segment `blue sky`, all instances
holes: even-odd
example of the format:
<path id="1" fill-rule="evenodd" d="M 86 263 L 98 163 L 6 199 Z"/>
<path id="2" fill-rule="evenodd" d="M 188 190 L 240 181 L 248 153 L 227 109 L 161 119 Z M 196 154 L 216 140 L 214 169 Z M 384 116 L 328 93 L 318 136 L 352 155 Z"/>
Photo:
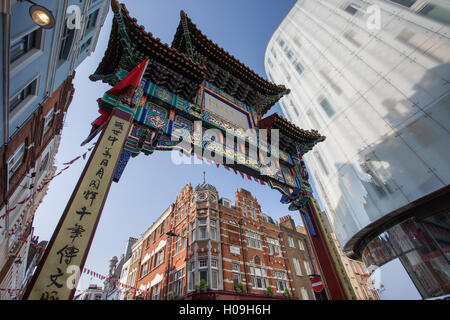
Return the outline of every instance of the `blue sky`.
<path id="1" fill-rule="evenodd" d="M 277 191 L 250 181 L 214 165 L 174 165 L 171 161 L 169 152 L 157 152 L 150 156 L 141 155 L 137 158 L 131 159 L 119 183 L 112 185 L 85 267 L 104 275 L 108 272 L 109 259 L 113 256 L 119 256 L 124 252 L 127 239 L 131 237 L 140 237 L 174 200 L 183 186 L 189 183 L 195 186 L 203 180 L 202 172 L 206 170 L 206 180 L 217 188 L 220 196 L 234 200 L 235 189 L 242 188 L 250 191 L 258 200 L 264 212 L 277 219 L 288 214 L 292 215 L 297 224 L 302 224 L 298 212 L 289 212 L 287 206 L 280 203 L 281 194 Z M 170 45 L 179 22 L 179 11 L 184 10 L 191 19 L 205 35 L 260 75 L 266 77 L 263 63 L 266 46 L 271 36 L 294 4 L 294 0 L 271 1 L 267 0 L 222 1 L 192 0 L 149 1 L 135 0 L 123 0 L 130 12 L 146 30 Z M 112 16 L 111 11 L 103 27 L 95 53 L 79 66 L 74 82 L 76 93 L 67 115 L 60 148 L 55 164 L 59 169 L 64 168 L 63 164 L 86 152 L 89 146 L 79 147 L 81 143 L 90 131 L 90 124 L 98 115 L 97 101 L 110 87 L 99 82 L 91 82 L 88 78 L 96 69 L 104 54 L 111 30 Z M 68 201 L 86 162 L 81 159 L 51 183 L 48 194 L 35 215 L 35 233 L 42 240 L 50 239 Z M 103 285 L 100 280 L 88 278 L 85 274 L 81 279 L 78 289 L 85 289 L 89 283 Z M 269 113 L 276 112 L 283 114 L 277 104 Z"/>
<path id="2" fill-rule="evenodd" d="M 206 180 L 217 188 L 220 196 L 234 200 L 236 189 L 241 188 L 248 190 L 258 199 L 263 211 L 277 219 L 290 213 L 299 225 L 301 221 L 297 212 L 289 212 L 286 205 L 280 203 L 281 194 L 277 191 L 253 182 L 215 165 L 173 165 L 170 153 L 161 151 L 149 156 L 142 155 L 131 159 L 119 183 L 112 185 L 85 267 L 105 275 L 108 271 L 109 259 L 113 256 L 119 256 L 124 252 L 127 239 L 131 237 L 139 237 L 163 212 L 172 203 L 183 186 L 189 183 L 195 186 L 203 181 L 202 171 L 206 171 Z M 263 62 L 266 46 L 273 32 L 281 22 L 295 2 L 291 0 L 275 1 L 248 0 L 244 1 L 224 1 L 184 0 L 158 1 L 129 0 L 124 2 L 130 12 L 146 30 L 170 45 L 179 22 L 180 10 L 184 10 L 204 34 L 259 74 L 266 78 Z M 96 100 L 110 88 L 100 82 L 92 82 L 87 78 L 95 71 L 105 52 L 111 28 L 112 16 L 111 11 L 101 32 L 96 51 L 77 68 L 74 83 L 76 92 L 66 117 L 61 144 L 55 163 L 59 169 L 64 168 L 63 164 L 86 152 L 89 146 L 79 147 L 81 143 L 90 131 L 90 124 L 99 115 Z M 80 159 L 50 184 L 49 191 L 35 216 L 35 233 L 42 240 L 50 239 L 87 160 Z M 79 287 L 85 289 L 91 280 L 83 275 Z M 270 111 L 282 113 L 278 105 Z M 92 283 L 103 285 L 99 280 L 92 279 Z"/>

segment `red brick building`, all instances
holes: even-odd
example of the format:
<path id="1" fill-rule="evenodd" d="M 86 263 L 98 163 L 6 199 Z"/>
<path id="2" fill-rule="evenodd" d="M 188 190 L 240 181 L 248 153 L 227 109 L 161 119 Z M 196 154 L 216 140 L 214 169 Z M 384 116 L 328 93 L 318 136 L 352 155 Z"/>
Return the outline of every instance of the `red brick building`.
<path id="1" fill-rule="evenodd" d="M 256 198 L 248 191 L 240 189 L 235 192 L 236 197 L 234 202 L 224 198 L 220 198 L 216 188 L 209 184 L 203 183 L 194 188 L 187 184 L 181 191 L 174 202 L 145 233 L 142 238 L 142 250 L 136 283 L 136 287 L 147 292 L 142 298 L 160 300 L 175 298 L 190 299 L 285 299 L 287 291 L 292 299 L 297 297 L 286 253 L 285 244 L 278 225 L 268 216 L 263 214 Z M 270 286 L 273 296 L 267 293 Z M 207 282 L 203 287 L 201 279 Z"/>

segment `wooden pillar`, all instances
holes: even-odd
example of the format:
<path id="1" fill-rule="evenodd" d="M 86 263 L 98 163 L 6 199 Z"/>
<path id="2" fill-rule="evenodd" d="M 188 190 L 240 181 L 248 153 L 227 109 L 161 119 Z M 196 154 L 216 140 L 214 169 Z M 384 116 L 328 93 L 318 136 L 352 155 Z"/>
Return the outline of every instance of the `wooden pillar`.
<path id="1" fill-rule="evenodd" d="M 115 109 L 109 119 L 107 125 L 95 147 L 60 220 L 43 257 L 22 299 L 33 300 L 68 300 L 73 299 L 92 241 L 109 191 L 117 164 L 130 130 L 133 119 L 132 115 L 119 109 Z"/>

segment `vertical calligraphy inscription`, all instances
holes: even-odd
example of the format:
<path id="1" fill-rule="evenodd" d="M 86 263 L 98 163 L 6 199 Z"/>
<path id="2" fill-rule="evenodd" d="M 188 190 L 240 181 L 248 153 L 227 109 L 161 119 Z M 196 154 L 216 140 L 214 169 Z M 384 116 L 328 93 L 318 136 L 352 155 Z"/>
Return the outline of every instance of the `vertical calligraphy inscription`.
<path id="1" fill-rule="evenodd" d="M 48 250 L 48 254 L 40 270 L 27 298 L 31 300 L 66 300 L 70 298 L 73 286 L 68 284 L 71 274 L 67 269 L 71 266 L 76 266 L 81 269 L 92 239 L 105 200 L 110 187 L 115 168 L 123 148 L 124 143 L 130 128 L 130 122 L 113 115 L 105 131 L 100 139 L 94 152 L 90 159 L 77 188 L 72 196 L 72 200 L 67 207 L 52 244 Z"/>

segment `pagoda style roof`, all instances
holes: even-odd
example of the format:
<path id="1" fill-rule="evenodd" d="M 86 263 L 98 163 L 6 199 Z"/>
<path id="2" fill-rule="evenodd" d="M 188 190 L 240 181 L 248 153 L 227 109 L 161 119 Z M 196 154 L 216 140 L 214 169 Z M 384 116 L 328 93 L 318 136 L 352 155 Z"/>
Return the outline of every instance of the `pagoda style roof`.
<path id="1" fill-rule="evenodd" d="M 285 86 L 273 84 L 260 76 L 218 45 L 207 38 L 197 27 L 185 13 L 181 11 L 181 19 L 172 44 L 172 48 L 187 55 L 207 68 L 206 80 L 215 86 L 238 99 L 247 105 L 253 107 L 260 116 L 264 115 L 282 96 L 291 92 Z"/>
<path id="2" fill-rule="evenodd" d="M 155 38 L 151 33 L 145 31 L 144 27 L 137 24 L 137 20 L 131 17 L 125 5 L 117 3 L 117 0 L 112 0 L 111 4 L 114 14 L 114 18 L 108 46 L 104 56 L 95 73 L 89 78 L 93 81 L 101 80 L 114 86 L 118 80 L 114 76 L 121 69 L 131 71 L 135 66 L 146 58 L 151 59 L 146 71 L 144 77 L 156 84 L 161 86 L 189 101 L 193 101 L 202 83 L 206 77 L 206 68 L 178 51 L 161 42 L 159 38 Z"/>
<path id="3" fill-rule="evenodd" d="M 272 115 L 265 118 L 260 121 L 259 126 L 260 129 L 267 129 L 270 136 L 270 129 L 278 129 L 280 133 L 280 149 L 285 150 L 289 149 L 292 154 L 297 154 L 294 143 L 299 143 L 304 146 L 310 146 L 311 149 L 316 144 L 320 142 L 325 141 L 326 137 L 321 135 L 317 130 L 308 130 L 302 129 L 298 127 L 294 124 L 284 118 L 277 113 L 272 114 Z M 308 150 L 303 150 L 303 154 L 307 152 Z"/>
<path id="4" fill-rule="evenodd" d="M 130 71 L 144 59 L 149 58 L 150 62 L 144 75 L 145 78 L 158 85 L 163 87 L 189 101 L 193 102 L 201 85 L 205 80 L 247 105 L 254 108 L 257 114 L 262 117 L 283 95 L 287 94 L 291 91 L 282 85 L 273 84 L 261 77 L 233 56 L 207 38 L 186 15 L 182 10 L 181 19 L 171 47 L 157 39 L 142 26 L 137 24 L 137 20 L 131 17 L 125 5 L 119 4 L 117 0 L 112 0 L 111 5 L 114 16 L 113 24 L 107 49 L 101 62 L 94 74 L 89 78 L 93 81 L 101 80 L 113 86 L 119 81 L 117 74 L 122 70 Z"/>

